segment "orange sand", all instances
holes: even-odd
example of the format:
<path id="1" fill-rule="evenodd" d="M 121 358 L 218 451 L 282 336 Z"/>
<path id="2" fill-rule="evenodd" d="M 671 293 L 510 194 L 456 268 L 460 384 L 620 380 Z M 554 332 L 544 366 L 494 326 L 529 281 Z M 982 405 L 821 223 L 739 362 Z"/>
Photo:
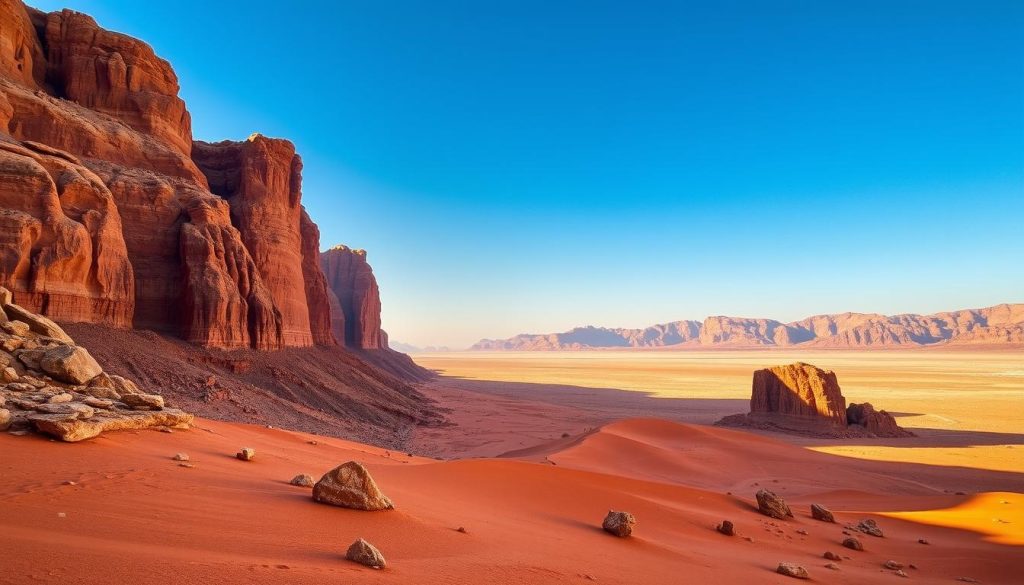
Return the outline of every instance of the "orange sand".
<path id="1" fill-rule="evenodd" d="M 197 429 L 166 434 L 153 431 L 114 434 L 80 444 L 61 444 L 38 437 L 0 435 L 0 583 L 242 583 L 265 582 L 298 583 L 681 583 L 791 583 L 773 572 L 780 560 L 803 564 L 816 582 L 863 584 L 896 579 L 880 565 L 889 558 L 918 566 L 907 571 L 917 583 L 950 583 L 960 575 L 988 583 L 1013 583 L 1024 570 L 1022 548 L 1001 544 L 978 525 L 898 512 L 994 506 L 995 499 L 1021 496 L 1001 494 L 979 500 L 951 494 L 951 487 L 965 482 L 1008 493 L 1020 475 L 934 466 L 913 466 L 840 458 L 743 432 L 649 420 L 632 420 L 528 450 L 514 459 L 485 459 L 439 462 L 348 442 L 295 433 L 199 419 Z M 285 483 L 298 472 L 318 474 L 350 458 L 364 461 L 398 509 L 370 514 L 314 504 L 307 490 Z M 759 485 L 786 495 L 797 518 L 775 522 L 756 513 L 751 504 Z M 385 571 L 367 569 L 343 560 L 344 549 L 359 536 L 380 546 L 390 565 Z M 841 549 L 842 524 L 874 516 L 886 532 L 886 538 L 863 537 L 865 553 Z M 629 510 L 639 518 L 636 537 L 621 541 L 597 528 L 609 508 Z M 807 517 L 811 501 L 832 506 L 841 524 L 823 524 Z M 837 572 L 823 568 L 825 549 L 848 555 Z M 740 536 L 726 538 L 712 529 L 722 518 L 735 521 Z M 241 446 L 255 447 L 258 458 L 249 464 L 233 458 Z M 196 468 L 182 468 L 170 458 L 176 452 L 188 452 Z"/>

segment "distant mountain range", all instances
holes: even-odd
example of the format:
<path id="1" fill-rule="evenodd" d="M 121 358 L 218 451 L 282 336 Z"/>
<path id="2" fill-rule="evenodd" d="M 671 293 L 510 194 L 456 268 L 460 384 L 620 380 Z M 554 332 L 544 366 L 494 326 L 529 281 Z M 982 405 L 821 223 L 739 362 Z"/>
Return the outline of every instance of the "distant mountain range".
<path id="1" fill-rule="evenodd" d="M 469 349 L 485 351 L 506 350 L 519 351 L 665 347 L 682 349 L 719 348 L 815 347 L 820 348 L 861 348 L 929 346 L 944 344 L 1024 344 L 1024 304 L 1019 303 L 925 315 L 907 314 L 888 316 L 879 314 L 849 313 L 819 315 L 788 323 L 770 319 L 717 316 L 707 317 L 703 322 L 687 320 L 655 325 L 642 329 L 615 329 L 589 326 L 576 328 L 564 333 L 540 334 L 523 334 L 504 340 L 483 339 Z"/>

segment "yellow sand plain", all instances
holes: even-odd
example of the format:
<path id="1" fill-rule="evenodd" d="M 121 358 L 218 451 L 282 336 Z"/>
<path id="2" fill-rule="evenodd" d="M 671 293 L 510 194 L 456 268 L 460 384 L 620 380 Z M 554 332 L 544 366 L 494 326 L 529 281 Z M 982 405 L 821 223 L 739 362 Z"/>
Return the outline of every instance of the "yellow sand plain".
<path id="1" fill-rule="evenodd" d="M 870 402 L 897 415 L 900 425 L 912 429 L 932 429 L 921 434 L 928 444 L 916 439 L 908 442 L 871 440 L 834 442 L 812 446 L 818 450 L 856 458 L 948 465 L 1024 473 L 1024 351 L 953 351 L 919 350 L 865 351 L 828 350 L 806 351 L 765 350 L 759 351 L 634 351 L 532 352 L 474 352 L 414 355 L 416 362 L 447 375 L 473 379 L 608 388 L 644 392 L 667 398 L 718 398 L 749 399 L 752 371 L 762 367 L 801 361 L 835 371 L 847 402 Z"/>

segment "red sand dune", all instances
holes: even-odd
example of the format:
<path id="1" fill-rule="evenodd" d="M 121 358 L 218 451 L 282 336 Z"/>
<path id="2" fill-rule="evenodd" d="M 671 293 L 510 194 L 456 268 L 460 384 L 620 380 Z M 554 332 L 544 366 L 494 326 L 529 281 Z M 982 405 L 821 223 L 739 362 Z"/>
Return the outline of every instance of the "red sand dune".
<path id="1" fill-rule="evenodd" d="M 912 466 L 852 460 L 813 452 L 747 433 L 643 419 L 617 423 L 556 448 L 534 450 L 519 457 L 543 460 L 487 459 L 440 462 L 335 439 L 201 419 L 192 431 L 119 433 L 78 444 L 60 444 L 37 437 L 0 436 L 0 548 L 3 560 L 0 583 L 111 583 L 110 575 L 130 576 L 133 583 L 363 582 L 368 583 L 588 583 L 680 583 L 787 583 L 789 579 L 772 573 L 780 560 L 803 564 L 818 583 L 869 583 L 898 578 L 881 566 L 889 558 L 919 567 L 907 570 L 914 582 L 947 583 L 962 575 L 988 583 L 1011 583 L 1024 569 L 1022 548 L 996 543 L 984 526 L 961 522 L 958 529 L 943 527 L 943 514 L 918 514 L 916 522 L 870 513 L 972 506 L 973 499 L 945 493 L 959 470 L 920 472 Z M 364 462 L 398 508 L 389 512 L 358 512 L 314 504 L 307 490 L 286 484 L 297 472 L 318 475 L 351 458 Z M 797 517 L 784 523 L 759 516 L 752 506 L 756 483 L 786 495 Z M 871 516 L 886 530 L 886 538 L 863 537 L 865 553 L 841 549 L 842 524 Z M 380 547 L 390 566 L 381 572 L 344 561 L 345 548 L 360 536 Z M 609 508 L 631 511 L 639 520 L 634 539 L 618 539 L 600 531 L 600 521 Z M 826 524 L 809 519 L 807 505 L 813 500 L 831 506 L 841 524 Z M 1003 507 L 1009 519 L 1024 502 L 1016 493 L 978 504 Z M 837 572 L 824 568 L 826 549 L 850 556 Z M 739 536 L 729 538 L 715 532 L 714 526 L 725 518 L 735 522 Z M 256 448 L 258 458 L 248 464 L 233 456 L 242 445 Z M 189 453 L 195 468 L 183 468 L 170 458 L 177 452 Z"/>

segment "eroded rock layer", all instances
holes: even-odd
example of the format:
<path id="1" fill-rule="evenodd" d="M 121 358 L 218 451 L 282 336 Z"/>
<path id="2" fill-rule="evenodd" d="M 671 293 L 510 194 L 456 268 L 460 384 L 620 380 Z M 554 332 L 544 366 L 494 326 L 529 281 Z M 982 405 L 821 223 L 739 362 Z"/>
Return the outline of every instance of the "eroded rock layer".
<path id="1" fill-rule="evenodd" d="M 178 95 L 178 81 L 171 66 L 140 40 L 100 28 L 91 17 L 68 10 L 45 14 L 14 0 L 0 0 L 0 284 L 11 288 L 18 303 L 58 320 L 155 329 L 210 347 L 271 349 L 334 343 L 330 296 L 319 264 L 319 232 L 301 206 L 301 161 L 291 142 L 254 135 L 242 142 L 193 143 L 189 112 Z M 367 335 L 367 346 L 379 344 L 380 336 Z"/>
<path id="2" fill-rule="evenodd" d="M 385 333 L 381 329 L 381 306 L 378 286 L 371 267 L 367 262 L 365 250 L 354 250 L 346 246 L 337 246 L 321 254 L 321 264 L 329 289 L 334 295 L 343 313 L 343 321 L 337 319 L 335 336 L 351 347 L 363 349 L 383 349 L 388 347 Z"/>

